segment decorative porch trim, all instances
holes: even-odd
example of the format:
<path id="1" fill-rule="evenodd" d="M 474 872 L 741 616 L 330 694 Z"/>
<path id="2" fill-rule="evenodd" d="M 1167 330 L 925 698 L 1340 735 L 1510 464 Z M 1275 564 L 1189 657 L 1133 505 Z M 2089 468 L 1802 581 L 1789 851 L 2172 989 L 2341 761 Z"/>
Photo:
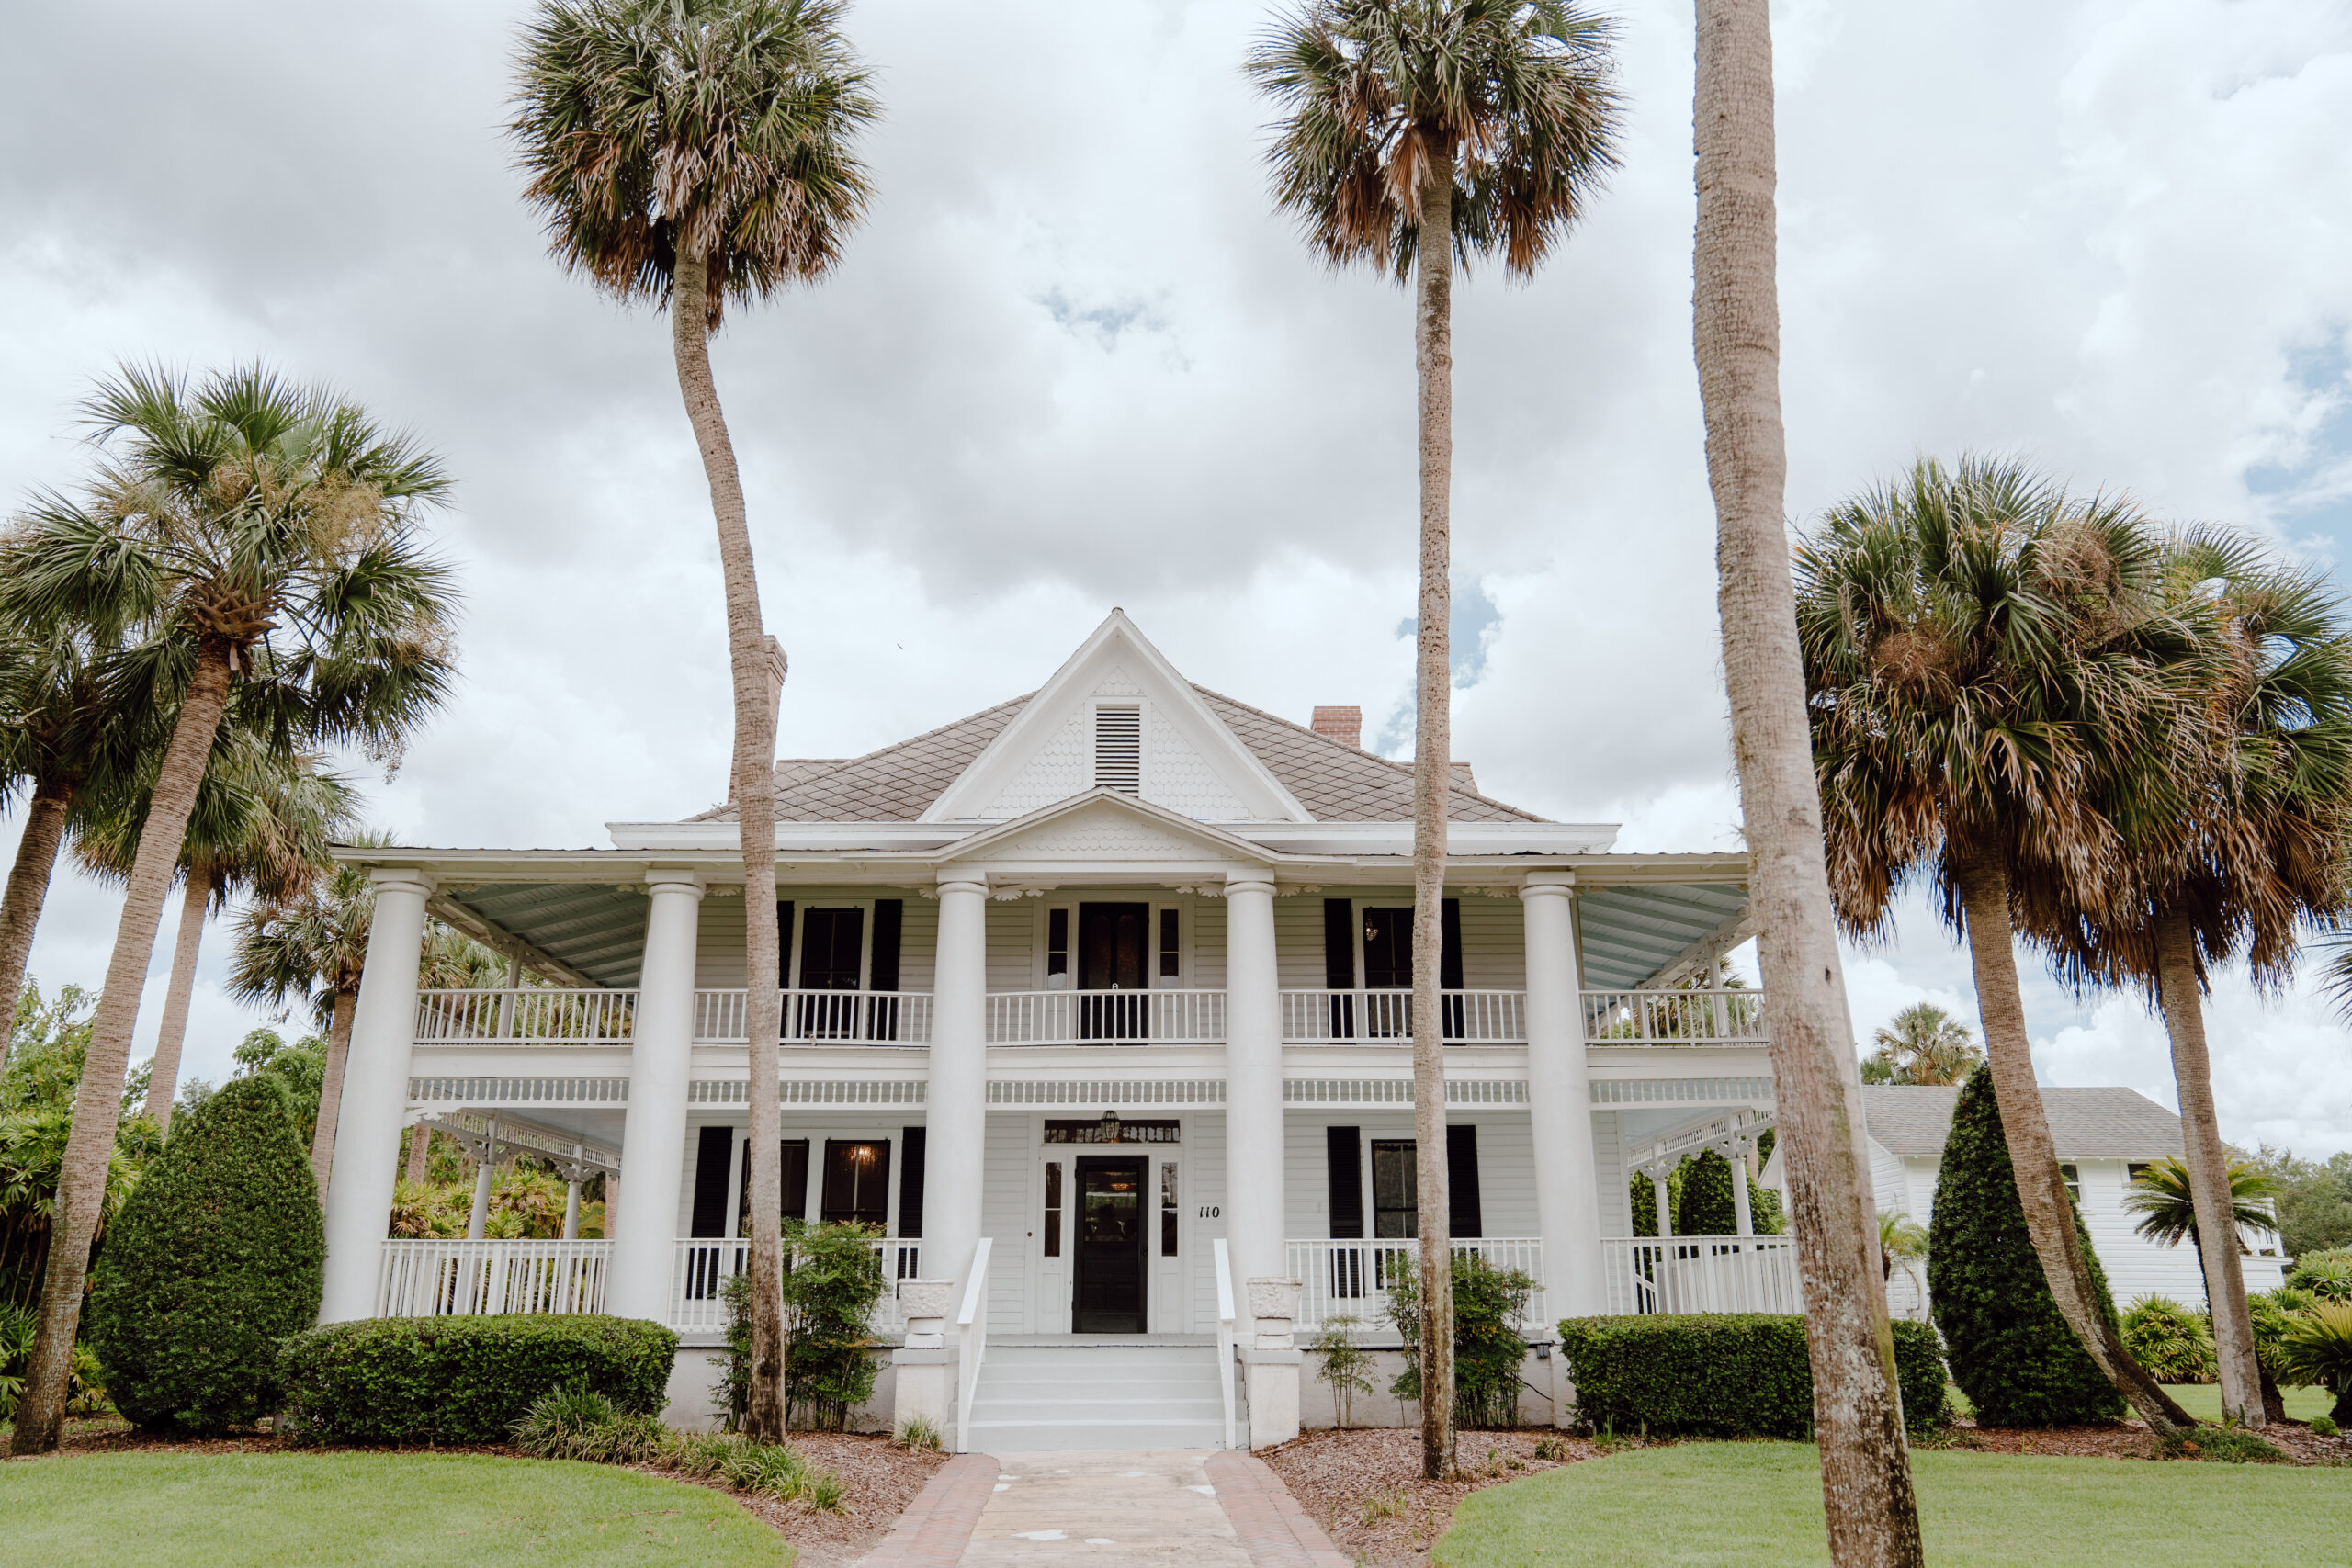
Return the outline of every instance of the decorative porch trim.
<path id="1" fill-rule="evenodd" d="M 626 1077 L 526 1078 L 495 1077 L 412 1077 L 409 1081 L 409 1098 L 412 1102 L 455 1102 L 471 1105 L 537 1103 L 622 1103 L 628 1100 L 628 1081 Z"/>
<path id="2" fill-rule="evenodd" d="M 1647 1079 L 1596 1079 L 1590 1083 L 1591 1101 L 1596 1105 L 1673 1102 L 1740 1102 L 1774 1100 L 1773 1081 L 1770 1077 Z"/>
<path id="3" fill-rule="evenodd" d="M 797 1105 L 922 1104 L 927 1099 L 927 1084 L 921 1080 L 786 1080 L 779 1083 L 779 1103 Z M 690 1081 L 687 1097 L 689 1104 L 748 1105 L 748 1081 L 743 1079 Z"/>
<path id="4" fill-rule="evenodd" d="M 987 1099 L 989 1104 L 1034 1105 L 1205 1104 L 1224 1102 L 1226 1086 L 1222 1080 L 1139 1080 L 1119 1081 L 1008 1080 L 989 1083 Z"/>
<path id="5" fill-rule="evenodd" d="M 1284 1085 L 1284 1103 L 1295 1105 L 1412 1104 L 1415 1086 L 1411 1078 L 1381 1078 L 1377 1079 L 1288 1079 Z M 1448 1078 L 1445 1085 L 1448 1104 L 1504 1104 L 1523 1105 L 1529 1102 L 1525 1081 Z"/>

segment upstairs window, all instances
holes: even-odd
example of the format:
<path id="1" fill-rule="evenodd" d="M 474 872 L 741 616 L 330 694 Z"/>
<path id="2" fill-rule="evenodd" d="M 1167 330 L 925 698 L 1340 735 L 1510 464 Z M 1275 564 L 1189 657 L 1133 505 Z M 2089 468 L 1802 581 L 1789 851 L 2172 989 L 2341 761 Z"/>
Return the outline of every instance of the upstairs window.
<path id="1" fill-rule="evenodd" d="M 1135 794 L 1140 793 L 1141 767 L 1141 716 L 1138 705 L 1100 706 L 1095 710 L 1094 751 L 1094 786 Z"/>

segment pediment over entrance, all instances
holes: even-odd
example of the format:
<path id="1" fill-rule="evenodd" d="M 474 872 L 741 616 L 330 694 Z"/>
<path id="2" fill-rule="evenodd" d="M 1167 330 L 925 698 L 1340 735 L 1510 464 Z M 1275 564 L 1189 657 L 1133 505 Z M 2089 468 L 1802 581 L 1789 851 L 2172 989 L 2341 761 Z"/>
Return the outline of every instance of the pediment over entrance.
<path id="1" fill-rule="evenodd" d="M 1309 821 L 1313 817 L 1124 615 L 1117 609 L 922 814 L 922 821 L 1011 821 L 1099 787 L 1114 789 L 1182 817 L 1204 821 Z"/>
<path id="2" fill-rule="evenodd" d="M 1093 791 L 962 841 L 938 862 L 943 867 L 958 863 L 986 863 L 992 870 L 1129 864 L 1199 867 L 1205 874 L 1231 868 L 1265 866 L 1270 860 L 1264 849 L 1221 830 L 1113 791 Z"/>

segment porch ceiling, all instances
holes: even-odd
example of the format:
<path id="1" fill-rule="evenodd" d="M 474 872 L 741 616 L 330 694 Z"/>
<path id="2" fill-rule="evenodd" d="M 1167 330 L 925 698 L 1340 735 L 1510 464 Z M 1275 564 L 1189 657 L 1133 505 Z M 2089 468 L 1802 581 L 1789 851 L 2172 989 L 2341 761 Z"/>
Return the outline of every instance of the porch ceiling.
<path id="1" fill-rule="evenodd" d="M 604 987 L 625 988 L 638 985 L 650 901 L 640 892 L 602 884 L 565 883 L 487 883 L 462 889 L 445 889 L 441 897 L 479 920 L 559 961 L 562 965 Z"/>
<path id="2" fill-rule="evenodd" d="M 1585 984 L 1595 990 L 1636 988 L 1683 956 L 1692 944 L 1737 920 L 1749 901 L 1744 885 L 1727 884 L 1657 884 L 1605 886 L 1582 890 L 1577 899 Z"/>

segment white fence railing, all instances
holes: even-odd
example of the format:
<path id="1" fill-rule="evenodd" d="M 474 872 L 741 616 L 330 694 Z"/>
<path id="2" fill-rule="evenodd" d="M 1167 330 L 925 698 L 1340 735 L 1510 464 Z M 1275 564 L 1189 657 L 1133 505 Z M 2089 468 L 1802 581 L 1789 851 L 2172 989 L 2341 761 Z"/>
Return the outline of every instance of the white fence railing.
<path id="1" fill-rule="evenodd" d="M 1004 991 L 987 996 L 986 1039 L 989 1044 L 1114 1044 L 1215 1043 L 1226 1039 L 1226 992 L 1209 989 Z"/>
<path id="2" fill-rule="evenodd" d="M 987 1292 L 992 1237 L 981 1237 L 976 1246 L 970 1275 L 956 1317 L 957 1348 L 956 1434 L 955 1452 L 970 1452 L 970 1427 L 978 1379 L 985 1359 L 988 1330 Z"/>
<path id="3" fill-rule="evenodd" d="M 678 1238 L 674 1245 L 669 1325 L 683 1332 L 711 1332 L 725 1329 L 729 1321 L 724 1292 L 725 1282 L 744 1271 L 749 1263 L 750 1239 L 739 1238 Z M 905 1328 L 895 1289 L 897 1280 L 916 1276 L 921 1242 L 912 1239 L 877 1238 L 869 1243 L 887 1289 L 868 1322 L 869 1332 L 884 1336 L 901 1335 Z"/>
<path id="4" fill-rule="evenodd" d="M 633 990 L 499 988 L 428 990 L 419 992 L 414 1037 L 418 1043 L 503 1043 L 526 1046 L 628 1043 L 632 1038 L 638 993 Z"/>
<path id="5" fill-rule="evenodd" d="M 1588 991 L 1581 994 L 1585 1038 L 1591 1044 L 1691 1045 L 1765 1043 L 1764 997 L 1760 990 L 1720 990 Z"/>
<path id="6" fill-rule="evenodd" d="M 1711 1313 L 1798 1314 L 1804 1309 L 1792 1236 L 1713 1236 L 1614 1237 L 1602 1240 L 1607 1310 L 1611 1314 Z"/>
<path id="7" fill-rule="evenodd" d="M 933 998 L 929 993 L 808 990 L 793 989 L 781 992 L 780 1036 L 783 1043 L 817 1045 L 840 1043 L 923 1044 L 930 1041 Z M 739 1043 L 748 1040 L 747 991 L 739 989 L 702 989 L 695 992 L 694 1038 L 698 1043 Z"/>
<path id="8" fill-rule="evenodd" d="M 1312 1331 L 1340 1314 L 1352 1315 L 1373 1329 L 1387 1327 L 1388 1290 L 1419 1265 L 1420 1244 L 1415 1239 L 1356 1240 L 1306 1239 L 1287 1242 L 1288 1272 L 1303 1284 L 1297 1328 Z M 1456 1238 L 1451 1245 L 1455 1257 L 1476 1255 L 1495 1269 L 1522 1271 L 1537 1281 L 1525 1315 L 1529 1325 L 1545 1322 L 1541 1240 L 1534 1238 Z"/>
<path id="9" fill-rule="evenodd" d="M 1409 1045 L 1411 1031 L 1409 989 L 1357 989 L 1352 990 L 1297 989 L 1282 991 L 1283 1036 L 1286 1042 L 1317 1043 L 1358 1041 Z M 1517 1043 L 1526 1041 L 1525 992 L 1514 990 L 1445 990 L 1440 996 L 1442 1034 L 1448 1044 Z"/>
<path id="10" fill-rule="evenodd" d="M 396 1238 L 385 1241 L 375 1315 L 386 1317 L 523 1314 L 596 1313 L 601 1311 L 612 1244 L 604 1240 Z"/>

